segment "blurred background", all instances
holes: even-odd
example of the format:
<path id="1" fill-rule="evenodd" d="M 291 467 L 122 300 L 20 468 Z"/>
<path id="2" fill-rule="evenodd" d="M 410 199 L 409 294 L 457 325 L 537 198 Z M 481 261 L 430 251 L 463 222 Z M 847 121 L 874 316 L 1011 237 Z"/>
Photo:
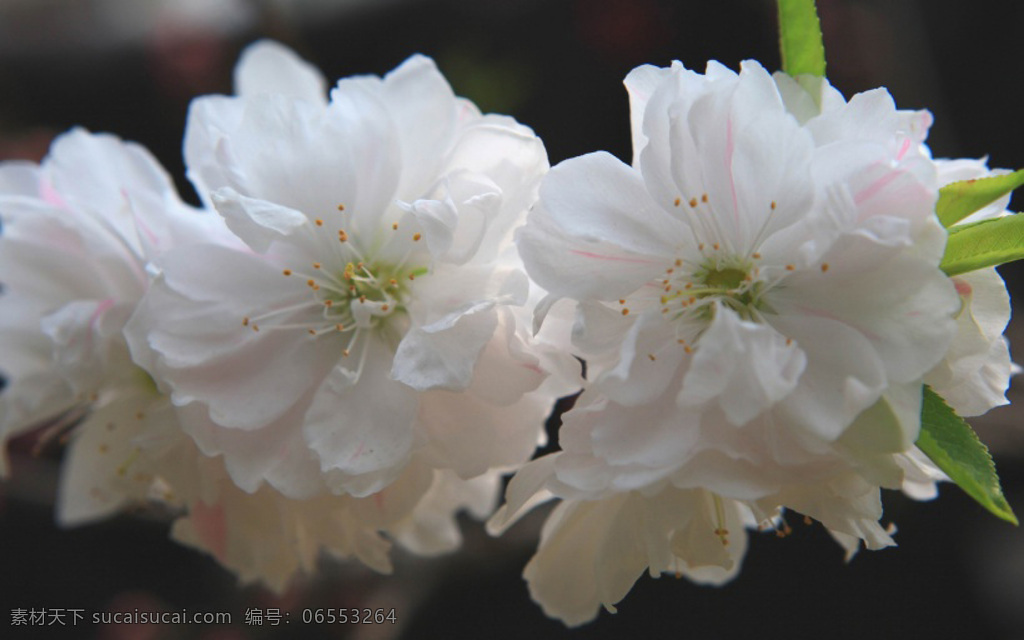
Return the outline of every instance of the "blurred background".
<path id="1" fill-rule="evenodd" d="M 230 612 L 231 625 L 10 627 L 10 618 L 0 622 L 0 637 L 228 640 L 286 638 L 559 638 L 682 637 L 690 640 L 765 637 L 899 637 L 1016 639 L 1024 637 L 1024 534 L 983 511 L 950 485 L 936 502 L 918 503 L 888 492 L 885 521 L 897 523 L 899 548 L 859 554 L 850 564 L 822 528 L 794 523 L 791 537 L 755 533 L 740 577 L 723 588 L 700 587 L 669 577 L 640 579 L 615 616 L 603 612 L 598 622 L 572 631 L 544 617 L 518 576 L 530 555 L 542 514 L 525 521 L 500 540 L 489 539 L 476 522 L 465 522 L 466 548 L 455 556 L 428 561 L 396 553 L 396 575 L 383 578 L 352 564 L 325 561 L 320 578 L 296 585 L 280 598 L 255 586 L 241 587 L 211 559 L 167 541 L 167 521 L 151 513 L 132 514 L 81 529 L 59 530 L 52 519 L 60 449 L 32 456 L 32 434 L 12 443 L 12 477 L 0 486 L 0 617 L 17 608 L 79 608 L 87 612 L 147 610 Z M 280 40 L 320 67 L 330 79 L 357 73 L 384 74 L 414 52 L 432 55 L 457 91 L 486 110 L 507 113 L 533 128 L 547 145 L 552 163 L 601 148 L 629 160 L 628 103 L 620 81 L 635 65 L 680 60 L 699 71 L 710 58 L 736 69 L 740 59 L 755 58 L 771 70 L 779 68 L 773 0 L 47 0 L 0 0 L 0 159 L 42 159 L 54 135 L 74 125 L 117 134 L 148 146 L 173 174 L 186 198 L 196 200 L 184 177 L 180 146 L 188 103 L 196 94 L 231 92 L 231 69 L 242 46 L 262 36 Z M 846 94 L 885 85 L 902 108 L 930 108 L 936 119 L 928 141 L 936 157 L 989 157 L 991 167 L 1024 168 L 1024 125 L 1020 116 L 1019 24 L 1024 23 L 1024 4 L 987 0 L 819 0 L 831 82 Z M 1010 503 L 1024 516 L 1024 397 L 1015 386 L 1009 396 L 1019 406 L 1000 408 L 972 422 L 993 451 Z M 395 608 L 397 623 L 359 626 L 301 624 L 301 611 L 311 607 Z M 245 625 L 245 610 L 253 607 L 291 612 L 289 626 Z M 1015 299 L 1024 301 L 1020 268 L 1003 270 Z M 1024 362 L 1024 323 L 1007 330 Z"/>

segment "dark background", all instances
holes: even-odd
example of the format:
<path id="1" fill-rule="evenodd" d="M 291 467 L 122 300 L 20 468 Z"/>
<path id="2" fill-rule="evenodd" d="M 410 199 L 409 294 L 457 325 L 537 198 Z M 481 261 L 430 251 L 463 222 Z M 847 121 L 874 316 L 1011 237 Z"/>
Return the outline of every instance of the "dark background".
<path id="1" fill-rule="evenodd" d="M 0 486 L 0 617 L 14 608 L 80 608 L 92 612 L 160 609 L 231 612 L 234 624 L 165 627 L 85 624 L 72 628 L 8 628 L 9 619 L 0 621 L 0 637 L 138 638 L 228 640 L 247 638 L 578 638 L 663 637 L 724 640 L 735 638 L 1024 638 L 1024 535 L 976 506 L 953 486 L 943 487 L 941 499 L 925 504 L 887 493 L 885 521 L 898 523 L 897 549 L 861 553 L 847 566 L 840 550 L 820 527 L 793 522 L 793 536 L 754 535 L 741 576 L 723 588 L 698 587 L 683 580 L 641 578 L 618 612 L 571 632 L 547 618 L 530 600 L 519 574 L 530 554 L 541 513 L 498 540 L 488 539 L 477 523 L 466 522 L 466 549 L 454 556 L 430 562 L 396 553 L 396 575 L 385 579 L 351 564 L 325 561 L 321 577 L 278 598 L 257 587 L 240 588 L 214 561 L 166 540 L 166 521 L 145 512 L 66 532 L 57 528 L 52 517 L 59 448 L 33 456 L 31 435 L 12 444 L 13 476 Z M 230 71 L 242 46 L 262 35 L 280 39 L 322 68 L 330 80 L 355 73 L 385 73 L 416 51 L 434 57 L 459 94 L 472 98 L 485 110 L 512 114 L 544 139 L 552 162 L 602 148 L 629 159 L 628 103 L 620 80 L 637 64 L 667 65 L 674 58 L 699 71 L 710 57 L 735 69 L 741 59 L 756 58 L 772 71 L 779 67 L 773 2 L 769 0 L 417 0 L 277 1 L 0 0 L 0 158 L 42 158 L 52 136 L 76 124 L 143 143 L 159 157 L 191 200 L 195 198 L 184 179 L 180 148 L 188 100 L 201 93 L 230 92 Z M 936 157 L 990 157 L 990 167 L 1024 168 L 1018 33 L 1024 21 L 1024 4 L 994 0 L 819 0 L 831 82 L 846 94 L 886 85 L 902 108 L 930 108 L 937 119 L 928 141 Z M 1006 406 L 972 422 L 992 448 L 1011 504 L 1024 516 L 1024 415 Z M 395 607 L 398 625 L 352 627 L 301 624 L 303 607 Z M 277 627 L 243 625 L 249 606 L 290 611 L 290 625 Z M 1023 300 L 1015 267 L 1004 270 L 1015 296 Z M 1023 330 L 1011 324 L 1011 340 Z"/>

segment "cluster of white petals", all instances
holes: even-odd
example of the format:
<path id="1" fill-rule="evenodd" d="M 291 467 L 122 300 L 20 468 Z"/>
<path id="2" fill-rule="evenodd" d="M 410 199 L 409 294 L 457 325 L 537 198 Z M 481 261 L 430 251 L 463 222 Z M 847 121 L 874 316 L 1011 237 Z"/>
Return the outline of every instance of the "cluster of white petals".
<path id="1" fill-rule="evenodd" d="M 557 498 L 524 576 L 545 613 L 577 626 L 623 599 L 643 571 L 720 585 L 738 574 L 750 529 L 786 530 L 787 510 L 820 522 L 848 553 L 895 544 L 882 519 L 881 488 L 898 489 L 917 499 L 933 498 L 944 475 L 917 447 L 924 389 L 930 387 L 961 415 L 978 415 L 1002 403 L 1014 366 L 1003 332 L 1011 314 L 1005 284 L 993 268 L 948 277 L 940 267 L 948 237 L 935 212 L 940 186 L 995 174 L 983 160 L 934 160 L 925 144 L 931 114 L 898 110 L 885 89 L 844 98 L 823 80 L 818 100 L 798 81 L 746 61 L 736 73 L 713 61 L 702 75 L 682 67 L 638 67 L 626 79 L 632 113 L 633 163 L 600 152 L 570 159 L 549 170 L 545 147 L 529 128 L 458 98 L 430 59 L 415 55 L 386 76 L 346 77 L 331 89 L 321 74 L 285 47 L 265 40 L 246 49 L 235 71 L 235 96 L 203 96 L 192 103 L 184 138 L 185 162 L 202 206 L 183 204 L 165 170 L 140 146 L 76 129 L 58 138 L 42 164 L 0 164 L 0 476 L 7 474 L 7 440 L 43 426 L 42 443 L 68 439 L 57 506 L 60 523 L 78 526 L 151 501 L 176 514 L 171 537 L 210 554 L 241 578 L 280 591 L 328 554 L 390 573 L 392 544 L 426 557 L 459 548 L 458 512 L 469 512 L 498 534 L 540 503 Z M 584 389 L 561 421 L 558 452 L 532 460 L 556 399 Z M 962 225 L 1005 215 L 1009 195 L 972 214 Z M 504 505 L 495 513 L 504 473 L 513 473 Z"/>
<path id="2" fill-rule="evenodd" d="M 926 112 L 899 112 L 884 89 L 845 98 L 825 83 L 819 105 L 797 81 L 745 61 L 738 74 L 712 61 L 703 75 L 683 68 L 638 67 L 625 79 L 631 102 L 634 157 L 631 167 L 602 152 L 575 158 L 553 167 L 541 187 L 540 200 L 516 238 L 530 276 L 551 293 L 539 307 L 538 323 L 548 314 L 573 314 L 572 345 L 588 364 L 585 390 L 559 430 L 561 451 L 535 461 L 519 472 L 508 489 L 508 503 L 490 524 L 500 531 L 531 506 L 554 496 L 563 500 L 547 523 L 540 549 L 525 571 L 531 592 L 548 614 L 579 625 L 622 598 L 642 571 L 681 573 L 701 582 L 722 582 L 735 574 L 745 547 L 745 526 L 776 527 L 784 509 L 818 520 L 852 555 L 861 543 L 873 550 L 895 544 L 881 522 L 880 488 L 905 488 L 913 495 L 927 497 L 942 476 L 916 448 L 924 383 L 931 383 L 965 413 L 978 413 L 1002 402 L 1012 365 L 1001 333 L 1009 314 L 1004 286 L 992 270 L 950 280 L 939 268 L 947 235 L 934 214 L 940 184 L 954 180 L 953 165 L 934 162 L 923 144 L 932 117 Z M 569 583 L 594 585 L 584 592 L 566 590 Z"/>
<path id="3" fill-rule="evenodd" d="M 221 215 L 243 247 L 196 243 L 167 252 L 154 263 L 158 274 L 127 332 L 133 355 L 167 390 L 176 406 L 196 417 L 183 425 L 206 455 L 223 455 L 229 474 L 241 488 L 254 492 L 264 480 L 289 497 L 306 498 L 325 490 L 364 497 L 392 484 L 414 457 L 468 479 L 495 468 L 512 468 L 529 458 L 543 435 L 542 424 L 557 395 L 572 390 L 571 375 L 547 377 L 547 372 L 569 362 L 568 356 L 528 346 L 526 324 L 517 319 L 531 292 L 512 242 L 511 230 L 521 223 L 547 165 L 544 146 L 528 129 L 503 116 L 481 116 L 471 103 L 458 99 L 430 60 L 415 56 L 385 77 L 344 78 L 326 98 L 323 78 L 279 44 L 261 43 L 249 48 L 236 71 L 237 97 L 200 97 L 191 107 L 184 146 L 189 175 L 205 203 Z"/>
<path id="4" fill-rule="evenodd" d="M 486 518 L 496 505 L 501 475 L 527 461 L 544 437 L 543 424 L 557 398 L 579 387 L 579 362 L 530 334 L 531 302 L 545 295 L 525 277 L 511 234 L 523 222 L 547 166 L 546 150 L 531 131 L 507 117 L 481 115 L 470 102 L 458 99 L 430 60 L 415 56 L 387 76 L 343 79 L 327 98 L 325 79 L 283 46 L 263 41 L 247 49 L 235 73 L 237 96 L 200 97 L 192 106 L 184 144 L 189 174 L 204 204 L 198 209 L 182 203 L 162 167 L 140 146 L 77 130 L 58 138 L 41 166 L 11 162 L 0 167 L 0 367 L 7 384 L 0 398 L 0 437 L 7 438 L 47 423 L 45 438 L 69 438 L 58 500 L 58 520 L 67 526 L 86 523 L 153 500 L 179 513 L 172 537 L 209 553 L 241 578 L 282 590 L 297 572 L 310 573 L 321 553 L 358 560 L 381 573 L 390 571 L 389 547 L 395 542 L 415 554 L 435 555 L 459 547 L 458 511 Z"/>
<path id="5" fill-rule="evenodd" d="M 1005 396 L 1010 376 L 1018 370 L 1011 360 L 1008 341 L 1003 335 L 1011 314 L 1010 300 L 1005 284 L 995 268 L 987 268 L 958 275 L 951 278 L 961 298 L 962 306 L 957 316 L 957 335 L 943 361 L 926 376 L 925 380 L 960 416 L 977 416 L 1008 402 Z M 990 171 L 983 160 L 959 159 L 955 160 L 937 160 L 936 165 L 940 187 L 954 182 L 1002 175 L 1006 170 Z M 957 223 L 964 225 L 1009 215 L 1009 193 Z"/>

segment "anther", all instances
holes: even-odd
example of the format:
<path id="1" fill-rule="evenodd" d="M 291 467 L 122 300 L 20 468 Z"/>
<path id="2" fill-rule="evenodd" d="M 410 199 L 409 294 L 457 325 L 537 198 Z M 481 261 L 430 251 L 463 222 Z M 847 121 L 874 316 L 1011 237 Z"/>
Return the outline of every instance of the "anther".
<path id="1" fill-rule="evenodd" d="M 284 269 L 282 273 L 283 273 L 284 276 L 288 276 L 292 275 L 292 270 L 288 269 Z"/>
<path id="2" fill-rule="evenodd" d="M 698 202 L 696 198 L 691 198 L 689 202 L 689 204 L 691 208 L 695 208 L 697 206 Z"/>
<path id="3" fill-rule="evenodd" d="M 827 272 L 829 268 L 829 264 L 827 263 L 822 263 L 821 267 L 820 267 L 822 272 Z"/>
<path id="4" fill-rule="evenodd" d="M 367 298 L 366 295 L 360 295 L 359 298 L 358 297 L 360 303 L 365 303 Z"/>
<path id="5" fill-rule="evenodd" d="M 308 333 L 313 336 L 317 335 L 316 334 L 316 331 L 313 329 L 308 329 Z"/>
<path id="6" fill-rule="evenodd" d="M 721 248 L 720 247 L 719 243 L 713 243 L 712 248 L 717 251 Z"/>
<path id="7" fill-rule="evenodd" d="M 762 256 L 761 255 L 759 252 L 755 252 L 752 254 L 752 258 L 755 259 L 761 259 Z"/>
<path id="8" fill-rule="evenodd" d="M 771 201 L 770 205 L 770 209 L 774 211 L 776 209 L 777 205 L 776 201 Z"/>
<path id="9" fill-rule="evenodd" d="M 242 326 L 248 326 L 250 322 L 250 321 L 249 317 L 244 317 L 242 321 Z"/>
<path id="10" fill-rule="evenodd" d="M 629 310 L 628 308 L 624 308 L 620 311 L 623 316 L 627 316 L 629 314 Z"/>
<path id="11" fill-rule="evenodd" d="M 338 204 L 337 207 L 338 211 L 343 211 L 345 210 L 345 206 L 342 204 Z"/>
<path id="12" fill-rule="evenodd" d="M 323 304 L 324 304 L 325 307 L 332 307 L 333 303 L 333 300 L 327 299 L 329 300 L 325 300 Z"/>
<path id="13" fill-rule="evenodd" d="M 348 234 L 343 230 L 339 230 L 338 233 L 339 241 L 343 243 L 347 241 L 348 237 Z"/>
<path id="14" fill-rule="evenodd" d="M 654 354 L 650 354 L 649 352 L 648 357 L 652 362 L 655 361 L 656 361 L 656 357 Z"/>
<path id="15" fill-rule="evenodd" d="M 397 222 L 393 222 L 391 226 L 393 230 L 397 230 L 398 228 L 398 224 Z"/>
<path id="16" fill-rule="evenodd" d="M 315 282 L 313 279 L 308 279 L 306 283 L 310 288 L 314 287 L 316 283 Z"/>
<path id="17" fill-rule="evenodd" d="M 381 306 L 381 310 L 385 312 L 389 310 L 389 306 L 388 304 L 384 304 Z"/>
<path id="18" fill-rule="evenodd" d="M 674 201 L 674 205 L 675 207 L 679 207 L 681 203 L 681 198 L 677 197 Z"/>
<path id="19" fill-rule="evenodd" d="M 316 226 L 321 227 L 323 226 L 323 220 L 318 218 L 315 221 Z"/>
<path id="20" fill-rule="evenodd" d="M 415 233 L 412 237 L 412 238 L 414 242 L 418 242 L 421 238 L 423 236 L 419 233 Z"/>
<path id="21" fill-rule="evenodd" d="M 701 197 L 701 202 L 706 203 L 708 202 L 708 194 L 704 193 Z"/>
<path id="22" fill-rule="evenodd" d="M 313 266 L 313 268 L 317 270 L 321 269 L 322 264 L 318 262 L 314 262 L 312 266 Z"/>
<path id="23" fill-rule="evenodd" d="M 795 269 L 795 265 L 791 264 L 787 264 L 784 268 L 788 271 L 794 271 Z"/>

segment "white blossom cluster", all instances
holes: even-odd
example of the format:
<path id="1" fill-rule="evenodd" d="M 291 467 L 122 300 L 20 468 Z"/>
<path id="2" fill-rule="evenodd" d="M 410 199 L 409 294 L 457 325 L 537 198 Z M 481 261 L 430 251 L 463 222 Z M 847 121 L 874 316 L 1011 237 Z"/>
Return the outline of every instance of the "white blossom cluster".
<path id="1" fill-rule="evenodd" d="M 739 571 L 749 528 L 776 527 L 787 509 L 819 521 L 852 555 L 862 542 L 871 550 L 894 544 L 881 522 L 881 487 L 931 498 L 942 475 L 915 446 L 925 383 L 962 415 L 977 415 L 1001 403 L 1013 368 L 1002 332 L 1010 315 L 1005 287 L 993 268 L 950 278 L 939 269 L 947 234 L 934 213 L 940 185 L 990 173 L 982 160 L 935 161 L 924 144 L 931 115 L 897 110 L 884 89 L 845 98 L 826 84 L 819 105 L 795 80 L 746 61 L 738 74 L 712 62 L 703 75 L 681 67 L 640 67 L 627 76 L 635 153 L 630 166 L 603 152 L 570 159 L 550 170 L 543 144 L 527 127 L 456 97 L 431 60 L 416 55 L 384 77 L 346 77 L 329 90 L 321 74 L 276 42 L 260 42 L 245 50 L 235 73 L 235 96 L 205 96 L 193 101 L 184 138 L 185 160 L 202 207 L 184 205 L 162 167 L 140 146 L 76 129 L 58 138 L 44 162 L 0 165 L 0 326 L 0 439 L 41 426 L 69 434 L 57 514 L 64 525 L 86 523 L 154 499 L 178 510 L 172 537 L 211 554 L 243 579 L 282 589 L 324 552 L 388 572 L 392 542 L 423 556 L 453 550 L 461 544 L 455 514 L 466 509 L 497 534 L 538 503 L 557 497 L 525 575 L 532 595 L 550 616 L 581 625 L 623 598 L 644 570 L 721 584 Z M 583 390 L 559 431 L 560 451 L 531 461 L 556 398 Z M 503 474 L 514 472 L 504 506 L 495 513 Z M 968 221 L 1004 214 L 1005 198 Z"/>

